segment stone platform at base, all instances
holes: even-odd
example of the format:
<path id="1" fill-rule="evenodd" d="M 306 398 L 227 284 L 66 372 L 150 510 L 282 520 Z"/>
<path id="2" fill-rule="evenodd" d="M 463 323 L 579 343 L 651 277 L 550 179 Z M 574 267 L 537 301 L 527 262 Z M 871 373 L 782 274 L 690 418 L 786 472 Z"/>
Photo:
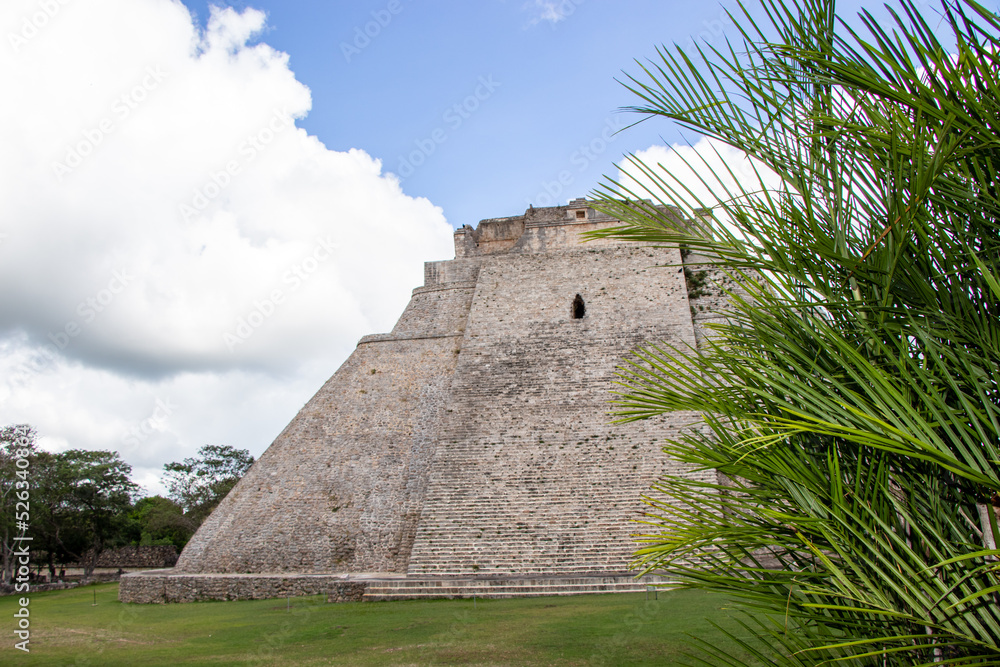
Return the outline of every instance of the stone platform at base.
<path id="1" fill-rule="evenodd" d="M 649 586 L 669 586 L 671 582 L 660 576 L 647 575 L 638 579 L 627 573 L 567 573 L 542 576 L 436 577 L 408 578 L 402 575 L 379 573 L 355 574 L 308 574 L 286 573 L 264 574 L 193 574 L 164 569 L 124 575 L 121 579 L 119 601 L 131 603 L 153 603 L 261 599 L 322 594 L 331 602 L 453 598 L 500 598 L 607 593 L 642 592 Z"/>
<path id="2" fill-rule="evenodd" d="M 604 575 L 596 575 L 589 573 L 570 573 L 562 575 L 491 577 L 463 577 L 374 579 L 367 582 L 363 600 L 368 601 L 403 600 L 413 599 L 502 598 L 579 595 L 587 594 L 645 592 L 648 586 L 671 586 L 672 582 L 663 577 L 652 575 L 637 578 L 626 573 L 608 573 Z"/>

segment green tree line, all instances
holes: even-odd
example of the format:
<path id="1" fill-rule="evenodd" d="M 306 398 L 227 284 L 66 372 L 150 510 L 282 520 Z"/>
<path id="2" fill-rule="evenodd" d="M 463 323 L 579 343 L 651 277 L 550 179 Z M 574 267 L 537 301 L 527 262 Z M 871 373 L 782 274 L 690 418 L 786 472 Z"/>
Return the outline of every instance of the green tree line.
<path id="1" fill-rule="evenodd" d="M 11 582 L 16 569 L 13 554 L 18 545 L 17 536 L 29 535 L 33 566 L 55 578 L 58 564 L 73 562 L 82 564 L 86 576 L 91 575 L 103 550 L 126 545 L 173 545 L 181 550 L 202 522 L 254 462 L 248 451 L 227 446 L 207 445 L 200 449 L 197 456 L 164 465 L 164 481 L 169 496 L 144 497 L 141 487 L 131 479 L 132 469 L 117 452 L 72 449 L 52 454 L 37 447 L 37 431 L 28 425 L 10 425 L 0 428 L 0 525 L 2 582 Z"/>

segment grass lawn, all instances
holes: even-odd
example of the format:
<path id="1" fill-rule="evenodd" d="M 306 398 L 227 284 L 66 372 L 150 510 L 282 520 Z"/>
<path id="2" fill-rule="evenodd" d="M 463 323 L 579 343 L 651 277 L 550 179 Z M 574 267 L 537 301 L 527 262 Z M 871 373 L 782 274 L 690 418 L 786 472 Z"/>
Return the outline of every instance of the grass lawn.
<path id="1" fill-rule="evenodd" d="M 299 665 L 679 665 L 688 633 L 721 645 L 733 645 L 711 622 L 735 629 L 734 609 L 725 599 L 691 591 L 660 591 L 657 601 L 642 594 L 618 594 L 498 600 L 448 600 L 328 604 L 320 596 L 275 600 L 152 605 L 121 604 L 116 583 L 30 595 L 30 655 L 14 648 L 14 617 L 20 595 L 0 598 L 0 664 L 13 665 Z"/>

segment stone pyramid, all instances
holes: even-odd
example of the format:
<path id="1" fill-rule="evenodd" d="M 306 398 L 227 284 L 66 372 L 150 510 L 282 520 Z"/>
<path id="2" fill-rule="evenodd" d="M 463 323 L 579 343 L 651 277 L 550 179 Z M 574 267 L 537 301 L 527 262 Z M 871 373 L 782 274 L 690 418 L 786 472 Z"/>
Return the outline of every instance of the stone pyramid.
<path id="1" fill-rule="evenodd" d="M 581 232 L 621 224 L 577 199 L 566 206 L 528 209 L 523 215 L 485 220 L 456 230 L 454 260 L 426 263 L 424 285 L 418 288 L 391 333 L 364 336 L 351 356 L 302 409 L 192 538 L 174 569 L 126 576 L 120 588 L 123 601 L 145 601 L 261 597 L 329 591 L 333 583 L 376 578 L 626 577 L 644 507 L 641 497 L 662 474 L 690 474 L 660 452 L 660 441 L 696 419 L 690 412 L 622 426 L 611 425 L 608 413 L 616 368 L 635 346 L 653 341 L 694 345 L 704 319 L 716 309 L 692 302 L 679 250 L 618 241 L 581 242 Z"/>

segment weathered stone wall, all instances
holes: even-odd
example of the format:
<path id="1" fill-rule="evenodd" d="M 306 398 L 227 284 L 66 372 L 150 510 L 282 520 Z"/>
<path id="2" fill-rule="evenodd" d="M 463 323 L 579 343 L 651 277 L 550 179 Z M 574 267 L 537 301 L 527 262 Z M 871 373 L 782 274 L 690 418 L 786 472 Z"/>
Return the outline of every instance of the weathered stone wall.
<path id="1" fill-rule="evenodd" d="M 419 516 L 428 471 L 457 356 L 473 286 L 466 283 L 418 289 L 393 334 L 365 337 L 348 360 L 301 411 L 193 537 L 176 566 L 179 571 L 232 573 L 297 572 L 404 571 Z"/>
<path id="2" fill-rule="evenodd" d="M 128 546 L 103 550 L 98 557 L 96 567 L 101 568 L 162 568 L 171 567 L 178 561 L 178 555 L 176 547 L 172 545 L 158 545 L 154 546 Z M 65 563 L 64 567 L 83 567 L 83 563 Z"/>
<path id="3" fill-rule="evenodd" d="M 668 420 L 615 427 L 608 425 L 609 395 L 617 367 L 633 347 L 652 341 L 695 343 L 683 271 L 655 268 L 659 264 L 681 263 L 678 251 L 615 243 L 579 245 L 578 232 L 611 222 L 592 219 L 568 224 L 562 216 L 530 222 L 511 252 L 484 258 L 452 387 L 453 396 L 436 453 L 419 531 L 410 561 L 409 574 L 465 575 L 626 570 L 634 547 L 635 519 L 642 513 L 641 495 L 663 472 L 681 472 L 660 453 L 660 441 L 679 426 L 694 420 L 694 415 L 679 414 Z M 581 319 L 573 319 L 572 303 L 579 293 L 586 309 Z"/>
<path id="4" fill-rule="evenodd" d="M 724 324 L 727 320 L 726 314 L 729 309 L 729 298 L 728 293 L 732 292 L 742 298 L 749 298 L 747 292 L 737 286 L 726 272 L 718 268 L 712 258 L 695 251 L 684 251 L 683 259 L 692 320 L 694 327 L 696 341 L 699 348 L 704 347 L 707 337 L 711 335 L 713 325 Z M 713 218 L 711 211 L 706 209 L 699 214 L 699 224 L 708 227 L 721 224 Z"/>
<path id="5" fill-rule="evenodd" d="M 265 597 L 309 587 L 277 574 L 380 573 L 439 575 L 621 572 L 628 567 L 643 492 L 663 473 L 686 472 L 659 452 L 662 439 L 696 418 L 686 413 L 617 428 L 607 424 L 615 369 L 635 346 L 653 341 L 693 345 L 697 337 L 679 252 L 612 240 L 580 243 L 580 233 L 620 223 L 575 200 L 568 206 L 529 210 L 522 216 L 484 220 L 476 230 L 464 226 L 455 232 L 456 260 L 426 263 L 424 280 L 391 333 L 365 336 L 349 359 L 299 413 L 194 536 L 172 572 L 123 579 L 122 600 L 138 601 Z M 573 317 L 577 294 L 583 302 L 583 317 Z"/>
<path id="6" fill-rule="evenodd" d="M 360 600 L 364 592 L 364 584 L 346 583 L 338 576 L 306 575 L 224 574 L 202 575 L 180 574 L 173 570 L 162 570 L 124 575 L 120 580 L 119 597 L 124 602 L 148 604 L 153 603 L 188 602 L 211 600 L 230 600 L 263 599 L 321 594 L 336 595 L 342 599 L 330 601 L 343 601 Z"/>

